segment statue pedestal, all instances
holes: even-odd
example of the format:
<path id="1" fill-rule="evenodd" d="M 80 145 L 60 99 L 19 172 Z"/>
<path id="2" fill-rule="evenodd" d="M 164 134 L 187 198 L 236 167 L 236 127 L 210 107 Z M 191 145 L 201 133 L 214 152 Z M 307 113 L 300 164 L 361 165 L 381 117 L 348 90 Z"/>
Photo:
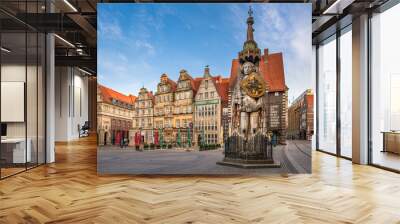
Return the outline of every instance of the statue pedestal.
<path id="1" fill-rule="evenodd" d="M 250 169 L 261 168 L 278 168 L 280 167 L 280 163 L 278 162 L 274 162 L 273 160 L 267 161 L 254 161 L 254 163 L 249 163 L 249 161 L 238 159 L 226 159 L 226 158 L 222 161 L 217 162 L 218 165 L 222 165 L 235 167 L 242 168 Z"/>
<path id="2" fill-rule="evenodd" d="M 225 144 L 225 158 L 221 161 L 217 162 L 218 165 L 222 165 L 231 166 L 242 168 L 279 168 L 281 163 L 274 161 L 273 156 L 273 148 L 271 144 L 270 145 L 268 139 L 264 134 L 259 133 L 254 136 L 247 140 L 246 140 L 241 136 L 235 134 L 229 137 L 228 138 Z"/>

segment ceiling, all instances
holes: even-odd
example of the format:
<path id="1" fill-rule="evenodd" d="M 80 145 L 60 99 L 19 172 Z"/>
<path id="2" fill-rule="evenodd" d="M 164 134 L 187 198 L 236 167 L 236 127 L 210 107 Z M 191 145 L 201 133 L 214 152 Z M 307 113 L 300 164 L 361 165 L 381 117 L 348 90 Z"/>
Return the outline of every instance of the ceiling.
<path id="1" fill-rule="evenodd" d="M 116 0 L 38 0 L 31 1 L 10 0 L 1 0 L 0 5 L 0 19 L 2 31 L 15 34 L 7 34 L 6 38 L 15 39 L 11 36 L 16 36 L 18 32 L 27 30 L 43 32 L 53 32 L 57 34 L 55 41 L 56 65 L 63 66 L 78 66 L 94 74 L 97 74 L 97 14 L 96 7 L 97 3 L 138 2 L 154 2 L 152 1 Z M 268 1 L 251 1 L 254 2 L 279 2 L 302 3 L 312 3 L 312 31 L 313 43 L 316 43 L 322 39 L 334 33 L 339 26 L 346 26 L 347 23 L 351 23 L 351 18 L 362 12 L 373 9 L 382 4 L 388 0 L 290 0 L 283 1 L 274 0 Z M 161 2 L 177 2 L 167 0 Z M 17 36 L 14 41 L 20 41 Z M 215 2 L 211 0 L 207 2 Z"/>

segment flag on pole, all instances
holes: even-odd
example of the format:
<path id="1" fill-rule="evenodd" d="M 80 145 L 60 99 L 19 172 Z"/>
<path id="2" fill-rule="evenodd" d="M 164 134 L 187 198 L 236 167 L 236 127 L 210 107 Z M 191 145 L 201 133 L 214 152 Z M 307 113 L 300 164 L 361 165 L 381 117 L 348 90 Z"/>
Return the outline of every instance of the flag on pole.
<path id="1" fill-rule="evenodd" d="M 162 147 L 164 144 L 163 133 L 162 129 L 160 129 L 160 146 Z"/>
<path id="2" fill-rule="evenodd" d="M 177 138 L 177 144 L 180 148 L 181 144 L 181 137 L 180 128 L 178 129 Z"/>
<path id="3" fill-rule="evenodd" d="M 202 136 L 201 143 L 203 147 L 205 144 L 205 137 L 204 128 L 202 131 Z"/>
<path id="4" fill-rule="evenodd" d="M 159 144 L 159 134 L 157 130 L 155 130 L 154 133 L 154 144 L 157 145 Z"/>
<path id="5" fill-rule="evenodd" d="M 188 128 L 187 131 L 187 136 L 188 146 L 191 147 L 191 139 L 190 132 L 190 128 Z"/>
<path id="6" fill-rule="evenodd" d="M 135 145 L 140 145 L 140 135 L 137 131 L 135 134 Z"/>

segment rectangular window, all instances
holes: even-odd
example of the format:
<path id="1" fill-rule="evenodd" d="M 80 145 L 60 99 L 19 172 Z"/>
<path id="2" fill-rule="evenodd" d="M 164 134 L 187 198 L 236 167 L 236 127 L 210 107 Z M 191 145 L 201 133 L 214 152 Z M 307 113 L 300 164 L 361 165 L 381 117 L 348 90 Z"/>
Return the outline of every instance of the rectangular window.
<path id="1" fill-rule="evenodd" d="M 319 125 L 318 129 L 319 133 L 319 149 L 332 153 L 336 153 L 336 74 L 336 36 L 333 36 L 325 42 L 320 45 L 318 51 L 318 61 L 319 65 L 318 78 L 318 88 L 320 91 L 318 92 L 319 108 Z"/>
<path id="2" fill-rule="evenodd" d="M 371 122 L 370 128 L 372 144 L 372 163 L 400 171 L 400 102 L 399 98 L 400 94 L 400 68 L 399 57 L 400 47 L 399 43 L 400 37 L 400 33 L 397 27 L 400 20 L 400 3 L 379 14 L 374 14 L 371 19 L 372 47 L 371 64 L 372 68 L 370 84 L 371 88 L 370 106 Z"/>
<path id="3" fill-rule="evenodd" d="M 340 134 L 341 138 L 340 139 L 341 145 L 340 149 L 341 155 L 347 157 L 352 158 L 352 34 L 351 29 L 346 32 L 343 31 L 340 38 L 340 119 L 341 123 L 340 125 L 341 129 Z"/>

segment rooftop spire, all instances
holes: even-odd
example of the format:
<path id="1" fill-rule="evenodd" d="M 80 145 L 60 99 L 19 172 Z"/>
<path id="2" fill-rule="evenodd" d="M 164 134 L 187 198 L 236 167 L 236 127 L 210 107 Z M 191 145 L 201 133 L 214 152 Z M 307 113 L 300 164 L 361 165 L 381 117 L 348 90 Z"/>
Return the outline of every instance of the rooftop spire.
<path id="1" fill-rule="evenodd" d="M 261 52 L 257 45 L 256 41 L 254 39 L 254 31 L 253 26 L 254 22 L 253 13 L 251 6 L 249 6 L 248 14 L 249 16 L 247 19 L 247 38 L 245 42 L 244 41 L 243 49 L 239 54 L 239 59 L 241 64 L 242 64 L 247 61 L 249 61 L 257 65 L 258 65 L 259 59 L 260 61 Z"/>
<path id="2" fill-rule="evenodd" d="M 254 18 L 252 17 L 253 13 L 251 6 L 249 6 L 248 16 L 249 14 L 249 16 L 247 20 L 247 26 L 248 24 L 247 31 L 247 41 L 254 40 L 253 34 L 254 30 L 252 26 L 254 23 Z"/>
<path id="3" fill-rule="evenodd" d="M 210 72 L 209 65 L 206 65 L 204 71 L 204 78 L 209 77 L 211 77 Z"/>

